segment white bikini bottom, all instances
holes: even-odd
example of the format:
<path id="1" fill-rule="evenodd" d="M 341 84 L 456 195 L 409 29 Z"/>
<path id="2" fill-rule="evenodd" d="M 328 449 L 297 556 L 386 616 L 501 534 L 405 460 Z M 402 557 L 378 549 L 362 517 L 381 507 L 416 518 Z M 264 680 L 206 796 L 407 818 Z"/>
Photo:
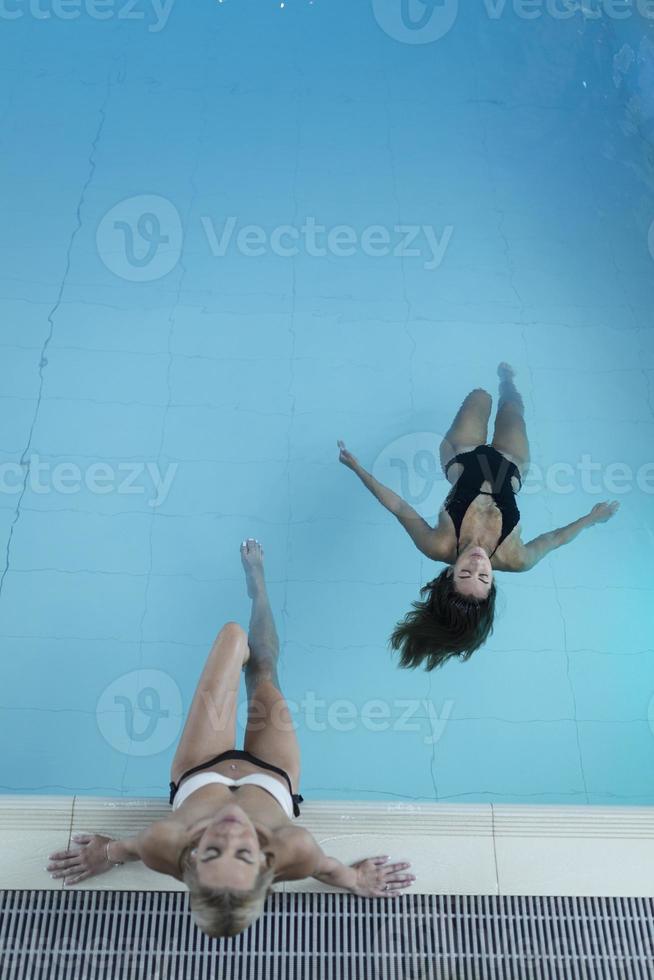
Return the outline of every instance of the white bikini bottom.
<path id="1" fill-rule="evenodd" d="M 258 786 L 270 794 L 278 803 L 289 818 L 294 818 L 293 801 L 287 789 L 275 777 L 261 773 L 255 773 L 236 779 L 231 778 L 215 772 L 201 772 L 186 778 L 177 791 L 172 806 L 173 812 L 195 792 L 206 785 L 215 784 L 226 785 L 230 787 L 238 787 L 246 785 L 253 785 Z"/>

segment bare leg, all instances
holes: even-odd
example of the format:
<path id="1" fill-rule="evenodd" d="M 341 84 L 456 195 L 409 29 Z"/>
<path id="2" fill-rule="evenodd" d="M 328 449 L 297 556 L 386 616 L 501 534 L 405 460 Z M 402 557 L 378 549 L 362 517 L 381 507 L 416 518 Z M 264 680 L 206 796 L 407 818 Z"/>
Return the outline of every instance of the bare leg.
<path id="1" fill-rule="evenodd" d="M 237 622 L 228 622 L 220 631 L 212 647 L 195 693 L 181 738 L 171 768 L 171 777 L 176 783 L 185 771 L 235 747 L 236 712 L 241 670 L 249 655 L 246 633 Z"/>
<path id="2" fill-rule="evenodd" d="M 265 583 L 263 567 L 263 549 L 255 539 L 248 539 L 241 547 L 241 556 L 246 574 L 248 593 L 252 600 L 248 639 L 251 655 L 244 671 L 248 694 L 248 721 L 244 744 L 245 750 L 265 761 L 284 769 L 289 775 L 294 791 L 298 789 L 300 770 L 300 751 L 287 704 L 280 690 L 277 669 L 279 642 Z"/>
<path id="3" fill-rule="evenodd" d="M 487 437 L 487 429 L 492 403 L 491 395 L 483 389 L 474 389 L 466 397 L 440 446 L 440 456 L 441 464 L 444 471 L 448 462 L 458 453 L 465 449 L 469 449 L 486 443 Z M 457 479 L 461 468 L 458 464 L 451 468 L 449 476 L 452 483 Z"/>
<path id="4" fill-rule="evenodd" d="M 505 361 L 498 366 L 498 375 L 500 379 L 499 390 L 500 397 L 496 417 L 492 445 L 517 464 L 523 480 L 528 472 L 530 459 L 530 452 L 524 417 L 524 405 L 522 397 L 516 388 L 513 380 L 515 372 Z"/>

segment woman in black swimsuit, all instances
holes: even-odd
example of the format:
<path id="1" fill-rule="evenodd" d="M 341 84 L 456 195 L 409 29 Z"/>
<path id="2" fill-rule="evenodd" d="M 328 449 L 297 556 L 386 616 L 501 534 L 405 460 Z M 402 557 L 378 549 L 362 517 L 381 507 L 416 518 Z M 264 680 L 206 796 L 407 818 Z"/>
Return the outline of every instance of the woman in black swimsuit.
<path id="1" fill-rule="evenodd" d="M 494 570 L 526 572 L 551 551 L 573 540 L 581 530 L 612 518 L 619 506 L 616 501 L 596 504 L 588 514 L 566 526 L 544 534 L 525 544 L 521 541 L 518 506 L 515 499 L 529 468 L 529 450 L 522 399 L 513 382 L 514 369 L 504 362 L 499 365 L 499 401 L 492 444 L 486 444 L 492 397 L 486 390 L 474 389 L 465 399 L 440 447 L 440 461 L 451 488 L 433 528 L 403 499 L 373 478 L 339 441 L 340 461 L 354 471 L 382 504 L 396 516 L 422 553 L 449 566 L 421 590 L 422 601 L 412 603 L 412 611 L 395 627 L 390 640 L 392 648 L 400 651 L 400 665 L 413 668 L 423 663 L 428 671 L 455 655 L 464 661 L 485 642 L 492 631 L 496 596 Z"/>

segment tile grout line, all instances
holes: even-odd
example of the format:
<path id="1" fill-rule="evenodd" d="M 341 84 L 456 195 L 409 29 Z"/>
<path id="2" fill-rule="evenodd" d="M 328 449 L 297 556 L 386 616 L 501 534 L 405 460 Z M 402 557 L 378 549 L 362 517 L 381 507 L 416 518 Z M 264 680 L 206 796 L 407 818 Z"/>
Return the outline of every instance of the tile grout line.
<path id="1" fill-rule="evenodd" d="M 289 570 L 292 566 L 293 546 L 293 490 L 292 467 L 294 462 L 293 453 L 293 432 L 297 414 L 296 370 L 297 354 L 297 297 L 298 275 L 296 257 L 292 256 L 290 266 L 290 307 L 284 317 L 285 329 L 289 340 L 287 397 L 289 410 L 285 414 L 288 422 L 284 435 L 285 450 L 284 475 L 287 497 L 287 510 L 286 533 L 283 544 L 285 558 L 280 615 L 282 630 L 279 646 L 279 667 L 284 686 L 286 682 L 285 670 L 290 618 L 289 605 Z M 292 221 L 296 226 L 298 221 L 298 197 L 297 193 L 304 128 L 304 103 L 302 90 L 299 86 L 294 95 L 294 145 L 290 187 L 290 199 L 292 203 Z M 293 60 L 292 66 L 296 76 L 296 84 L 304 80 L 297 63 Z"/>
<path id="2" fill-rule="evenodd" d="M 157 459 L 161 460 L 164 456 L 168 422 L 171 409 L 175 407 L 172 378 L 173 358 L 173 341 L 183 300 L 184 286 L 188 272 L 185 252 L 186 240 L 184 237 L 178 263 L 180 271 L 172 297 L 167 322 L 166 347 L 162 354 L 166 361 L 166 402 L 162 405 L 160 437 L 157 452 Z M 155 531 L 157 512 L 153 508 L 149 516 L 148 551 L 149 564 L 144 576 L 143 606 L 138 628 L 136 672 L 143 671 L 145 625 L 150 612 L 150 596 L 153 577 Z M 199 193 L 196 179 L 205 145 L 209 114 L 205 89 L 201 98 L 202 110 L 202 124 L 197 140 L 197 153 L 188 180 L 190 188 L 184 233 L 189 224 Z M 126 796 L 125 788 L 131 756 L 127 752 L 121 779 L 121 796 Z"/>
<path id="3" fill-rule="evenodd" d="M 491 821 L 491 834 L 493 850 L 493 855 L 496 885 L 496 894 L 501 895 L 502 894 L 500 886 L 498 861 L 497 850 L 496 830 L 495 823 L 495 806 L 491 801 L 490 805 Z"/>
<path id="4" fill-rule="evenodd" d="M 38 372 L 39 381 L 31 423 L 27 433 L 27 440 L 20 456 L 20 464 L 24 469 L 24 475 L 18 498 L 13 509 L 14 515 L 9 530 L 4 553 L 4 567 L 0 573 L 0 599 L 4 593 L 5 580 L 10 571 L 14 533 L 22 514 L 22 505 L 27 492 L 31 465 L 29 455 L 32 449 L 35 429 L 39 420 L 45 383 L 45 369 L 48 365 L 47 352 L 53 340 L 55 329 L 55 318 L 58 314 L 62 305 L 64 292 L 68 281 L 71 265 L 73 248 L 83 224 L 82 211 L 87 191 L 92 183 L 96 168 L 95 153 L 106 122 L 106 109 L 111 93 L 111 84 L 109 80 L 105 96 L 99 110 L 100 120 L 91 143 L 90 153 L 88 157 L 89 170 L 82 186 L 75 210 L 76 223 L 69 237 L 65 251 L 64 270 L 56 292 L 56 296 L 53 304 L 43 304 L 48 306 L 47 322 L 49 326 L 43 344 L 34 350 L 39 353 Z"/>

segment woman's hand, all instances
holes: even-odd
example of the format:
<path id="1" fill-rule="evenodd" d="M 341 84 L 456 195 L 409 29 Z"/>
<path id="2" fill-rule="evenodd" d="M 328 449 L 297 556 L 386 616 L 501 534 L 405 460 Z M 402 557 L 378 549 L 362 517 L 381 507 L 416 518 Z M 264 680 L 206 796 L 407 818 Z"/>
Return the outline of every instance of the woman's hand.
<path id="1" fill-rule="evenodd" d="M 596 504 L 588 515 L 589 523 L 594 524 L 606 522 L 615 515 L 620 505 L 618 501 L 613 501 L 609 502 L 603 502 Z"/>
<path id="2" fill-rule="evenodd" d="M 69 850 L 52 853 L 49 857 L 49 863 L 46 870 L 50 872 L 53 878 L 64 878 L 64 885 L 73 885 L 93 876 L 103 873 L 111 869 L 113 865 L 107 860 L 107 844 L 111 843 L 114 839 L 99 835 L 77 834 L 73 836 Z"/>
<path id="3" fill-rule="evenodd" d="M 340 451 L 339 456 L 339 461 L 349 468 L 356 472 L 358 470 L 359 466 L 358 460 L 347 450 L 343 441 L 339 439 L 337 443 Z"/>
<path id="4" fill-rule="evenodd" d="M 411 885 L 416 880 L 414 875 L 406 873 L 410 866 L 408 862 L 388 864 L 389 856 L 381 856 L 356 862 L 350 867 L 356 872 L 356 884 L 350 888 L 351 892 L 362 897 L 391 897 Z"/>

